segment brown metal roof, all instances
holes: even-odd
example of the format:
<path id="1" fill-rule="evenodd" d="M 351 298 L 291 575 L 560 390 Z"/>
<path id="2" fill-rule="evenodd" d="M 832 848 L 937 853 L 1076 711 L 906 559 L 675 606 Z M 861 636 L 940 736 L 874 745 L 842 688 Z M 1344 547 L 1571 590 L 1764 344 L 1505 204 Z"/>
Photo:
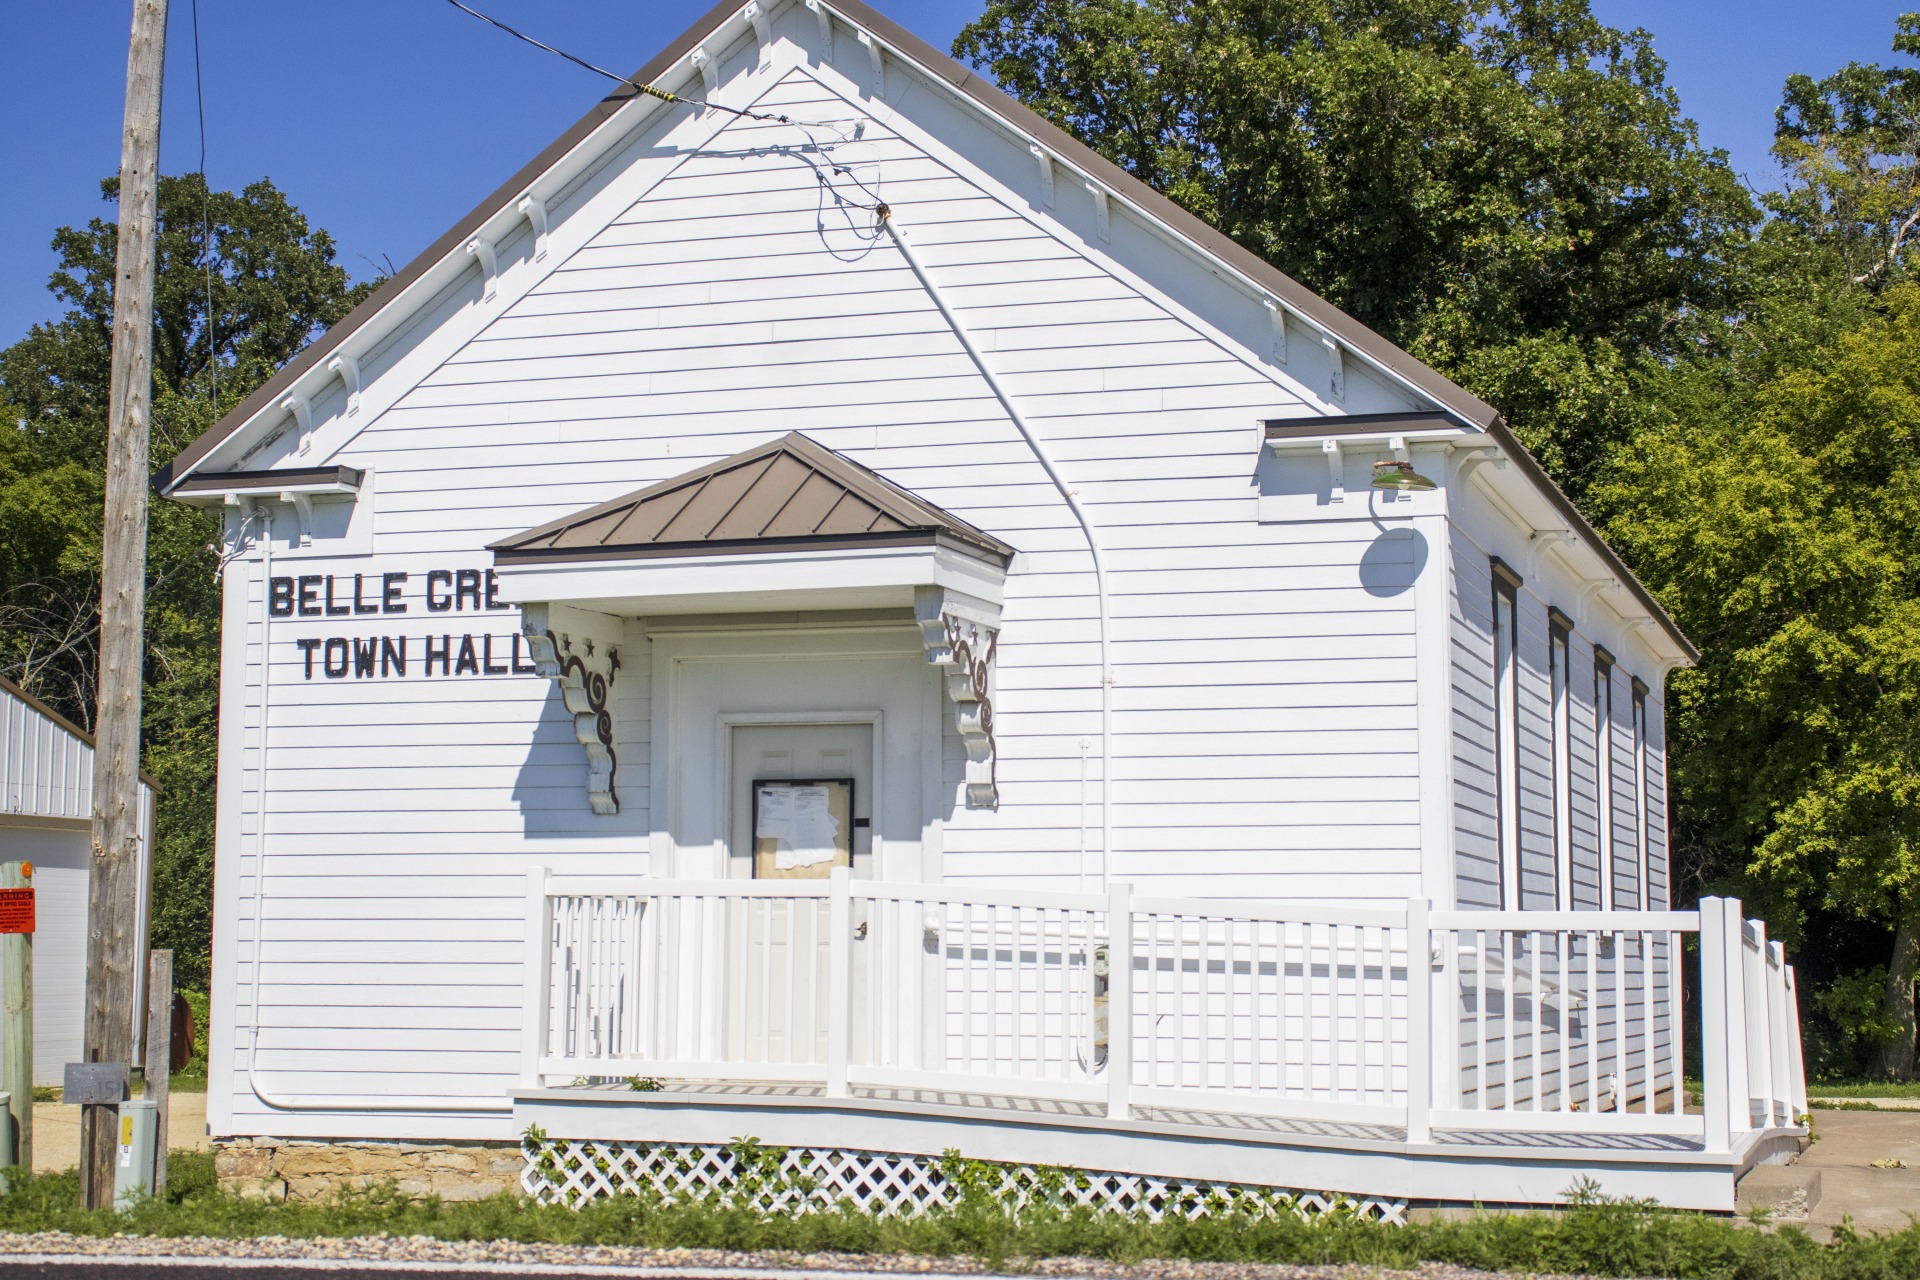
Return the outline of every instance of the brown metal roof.
<path id="1" fill-rule="evenodd" d="M 364 476 L 363 470 L 341 465 L 309 468 L 285 468 L 261 470 L 202 473 L 189 476 L 175 485 L 171 491 L 174 496 L 190 494 L 220 493 L 251 487 L 276 485 L 285 489 L 303 486 L 339 485 L 357 489 Z"/>
<path id="2" fill-rule="evenodd" d="M 1010 546 L 802 434 L 791 434 L 490 545 L 499 561 L 514 562 L 704 555 L 950 541 L 1007 560 L 1014 554 Z"/>
<path id="3" fill-rule="evenodd" d="M 1541 485 L 1582 536 L 1591 534 L 1596 551 L 1688 657 L 1697 662 L 1698 651 L 1612 548 L 1596 533 L 1507 426 L 1497 410 L 1352 317 L 959 63 L 859 0 L 822 0 L 823 6 L 869 32 L 1123 199 L 1284 301 L 1357 352 L 1391 370 L 1461 420 L 1485 428 L 1528 478 Z M 300 376 L 339 350 L 344 341 L 521 194 L 541 175 L 640 93 L 626 84 L 614 91 L 361 304 L 154 475 L 156 490 L 169 495 L 181 476 L 265 408 L 280 401 Z M 646 85 L 666 72 L 740 10 L 739 0 L 722 0 L 630 78 Z"/>

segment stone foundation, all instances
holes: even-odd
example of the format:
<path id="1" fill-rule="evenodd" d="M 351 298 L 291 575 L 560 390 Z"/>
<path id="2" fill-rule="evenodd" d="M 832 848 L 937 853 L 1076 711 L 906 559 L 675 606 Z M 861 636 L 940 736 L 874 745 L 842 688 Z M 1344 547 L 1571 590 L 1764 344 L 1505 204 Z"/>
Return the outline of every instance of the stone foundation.
<path id="1" fill-rule="evenodd" d="M 390 1181 L 401 1193 L 438 1196 L 447 1200 L 475 1200 L 504 1191 L 520 1192 L 519 1176 L 525 1162 L 517 1143 L 452 1145 L 399 1142 L 331 1142 L 259 1138 L 216 1141 L 215 1162 L 219 1182 L 244 1196 L 301 1201 L 325 1199 L 341 1188 L 361 1188 Z"/>

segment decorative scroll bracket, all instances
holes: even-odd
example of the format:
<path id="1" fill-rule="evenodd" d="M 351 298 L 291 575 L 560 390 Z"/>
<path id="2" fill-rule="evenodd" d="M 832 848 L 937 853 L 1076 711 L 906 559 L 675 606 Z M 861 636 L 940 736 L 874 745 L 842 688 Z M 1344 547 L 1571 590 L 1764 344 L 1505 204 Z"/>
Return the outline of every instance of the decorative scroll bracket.
<path id="1" fill-rule="evenodd" d="M 620 667 L 618 648 L 624 627 L 621 619 L 566 605 L 528 603 L 522 606 L 523 627 L 537 671 L 555 681 L 567 710 L 573 715 L 575 735 L 587 755 L 587 797 L 594 814 L 613 815 L 620 811 L 617 794 L 616 709 L 612 688 Z"/>
<path id="2" fill-rule="evenodd" d="M 924 586 L 916 589 L 915 614 L 930 664 L 943 668 L 948 695 L 955 707 L 955 724 L 967 753 L 966 804 L 969 809 L 998 808 L 997 759 L 992 707 L 993 677 L 1000 613 L 997 606 L 943 588 Z"/>

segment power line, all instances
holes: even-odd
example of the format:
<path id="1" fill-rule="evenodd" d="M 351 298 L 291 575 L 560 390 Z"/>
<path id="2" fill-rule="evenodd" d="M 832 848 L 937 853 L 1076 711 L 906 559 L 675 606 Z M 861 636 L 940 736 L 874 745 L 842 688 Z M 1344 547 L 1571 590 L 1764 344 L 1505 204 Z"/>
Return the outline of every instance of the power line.
<path id="1" fill-rule="evenodd" d="M 630 86 L 639 92 L 670 103 L 682 103 L 706 109 L 715 109 L 748 119 L 791 124 L 792 120 L 785 115 L 757 112 L 681 96 L 653 85 L 622 76 L 526 34 L 457 0 L 446 0 L 455 8 L 528 44 L 557 56 L 622 85 Z"/>
<path id="2" fill-rule="evenodd" d="M 876 210 L 882 206 L 881 196 L 847 165 L 833 163 L 832 151 L 850 140 L 843 135 L 825 144 L 814 133 L 815 129 L 835 131 L 835 125 L 797 121 L 784 114 L 756 112 L 678 95 L 652 84 L 619 75 L 585 59 L 533 37 L 458 0 L 447 0 L 454 8 L 521 41 L 638 92 L 666 102 L 720 110 L 745 119 L 784 124 L 798 128 L 808 140 L 808 146 L 825 160 L 823 165 L 805 154 L 803 149 L 786 146 L 770 146 L 766 151 L 796 159 L 809 166 L 821 190 L 821 215 L 825 213 L 825 201 L 829 196 L 843 216 L 853 208 Z M 848 216 L 849 228 L 871 248 L 881 234 L 876 226 L 869 232 L 862 232 Z M 843 178 L 862 193 L 870 203 L 849 198 L 836 180 Z M 858 138 L 865 122 L 856 126 L 853 137 Z M 818 226 L 824 238 L 825 226 L 822 218 Z"/>

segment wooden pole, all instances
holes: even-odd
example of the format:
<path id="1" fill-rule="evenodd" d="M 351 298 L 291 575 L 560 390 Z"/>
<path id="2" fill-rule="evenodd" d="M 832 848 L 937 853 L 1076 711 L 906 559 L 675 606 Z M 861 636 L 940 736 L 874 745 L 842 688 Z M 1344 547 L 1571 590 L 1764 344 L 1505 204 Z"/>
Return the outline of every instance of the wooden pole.
<path id="1" fill-rule="evenodd" d="M 8 1111 L 13 1141 L 13 1163 L 22 1170 L 31 1171 L 33 1155 L 33 1006 L 32 937 L 31 933 L 0 935 L 0 968 L 4 974 L 4 1064 L 0 1066 L 0 1089 L 9 1095 Z M 31 888 L 22 862 L 12 861 L 0 865 L 0 888 Z"/>
<path id="2" fill-rule="evenodd" d="M 169 948 L 149 951 L 147 994 L 148 1008 L 145 1042 L 144 1096 L 157 1104 L 157 1130 L 153 1184 L 149 1190 L 154 1199 L 162 1200 L 166 1191 L 171 1058 L 172 1054 L 173 953 Z"/>
<path id="3" fill-rule="evenodd" d="M 137 930 L 141 828 L 139 753 L 143 663 L 143 622 L 151 393 L 151 320 L 155 267 L 159 133 L 167 0 L 134 0 L 128 61 L 120 184 L 108 427 L 89 913 L 85 1055 L 88 1061 L 132 1064 L 135 974 L 142 947 Z M 89 1106 L 83 1109 L 80 1162 L 82 1205 L 89 1208 L 111 1207 L 118 1142 L 117 1106 Z"/>

